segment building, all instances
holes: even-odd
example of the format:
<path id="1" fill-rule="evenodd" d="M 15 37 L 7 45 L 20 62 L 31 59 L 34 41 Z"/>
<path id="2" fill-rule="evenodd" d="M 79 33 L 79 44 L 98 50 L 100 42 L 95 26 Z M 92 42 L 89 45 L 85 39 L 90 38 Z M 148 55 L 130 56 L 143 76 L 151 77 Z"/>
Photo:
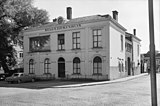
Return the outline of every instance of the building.
<path id="1" fill-rule="evenodd" d="M 140 41 L 141 41 L 136 35 L 136 29 L 134 29 L 133 32 L 133 34 L 126 32 L 125 41 L 125 50 L 126 48 L 125 56 L 126 54 L 125 58 L 125 62 L 126 66 L 125 64 L 126 68 L 125 66 L 127 73 L 127 75 L 136 75 L 141 73 L 140 68 L 141 68 L 140 63 L 141 59 L 140 54 Z"/>
<path id="2" fill-rule="evenodd" d="M 143 72 L 148 72 L 148 69 L 150 69 L 150 51 L 146 52 L 148 53 L 142 54 L 141 55 L 141 61 L 143 65 Z M 156 65 L 156 72 L 160 72 L 160 54 L 157 50 L 155 53 Z"/>
<path id="3" fill-rule="evenodd" d="M 58 79 L 65 78 L 87 79 L 102 80 L 111 80 L 123 77 L 128 76 L 128 72 L 125 69 L 125 42 L 126 30 L 123 26 L 118 23 L 118 12 L 113 10 L 113 18 L 109 15 L 96 15 L 77 18 L 72 18 L 72 8 L 68 7 L 67 10 L 67 19 L 62 18 L 64 17 L 59 17 L 52 22 L 45 25 L 29 29 L 24 31 L 23 35 L 24 53 L 24 72 L 26 73 L 40 75 L 46 74 L 50 74 L 54 76 Z M 136 67 L 139 62 L 137 58 L 137 54 L 132 56 L 132 58 Z M 134 45 L 132 50 L 137 49 L 135 48 L 137 38 L 133 37 L 133 41 L 136 41 L 131 45 Z"/>
<path id="4" fill-rule="evenodd" d="M 16 62 L 17 62 L 15 66 L 11 68 L 13 68 L 14 71 L 16 69 L 20 71 L 23 71 L 23 66 L 24 68 L 23 63 L 23 47 L 19 45 L 14 45 L 14 46 L 16 53 Z"/>

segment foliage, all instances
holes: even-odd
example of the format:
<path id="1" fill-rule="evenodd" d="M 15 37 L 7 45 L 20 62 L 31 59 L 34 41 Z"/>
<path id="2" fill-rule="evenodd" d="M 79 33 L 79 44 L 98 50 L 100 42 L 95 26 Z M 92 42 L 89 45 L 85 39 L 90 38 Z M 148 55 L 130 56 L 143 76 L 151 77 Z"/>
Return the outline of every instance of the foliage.
<path id="1" fill-rule="evenodd" d="M 22 31 L 30 27 L 32 27 L 42 25 L 48 22 L 49 20 L 47 11 L 40 9 L 37 8 L 32 5 L 33 1 L 34 0 L 0 0 L 0 63 L 5 71 L 5 72 L 8 71 L 8 65 L 12 65 L 16 64 L 15 59 L 15 51 L 13 47 L 14 45 L 18 44 L 22 44 L 19 35 Z"/>

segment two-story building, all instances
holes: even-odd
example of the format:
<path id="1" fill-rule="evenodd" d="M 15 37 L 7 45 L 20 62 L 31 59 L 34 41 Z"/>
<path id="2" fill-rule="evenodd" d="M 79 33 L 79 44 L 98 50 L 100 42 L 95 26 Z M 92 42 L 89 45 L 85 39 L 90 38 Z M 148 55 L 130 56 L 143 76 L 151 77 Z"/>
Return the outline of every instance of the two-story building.
<path id="1" fill-rule="evenodd" d="M 127 72 L 127 74 L 128 76 L 133 75 L 141 74 L 139 73 L 141 72 L 140 69 L 141 68 L 140 65 L 141 58 L 140 55 L 140 41 L 141 41 L 136 35 L 136 29 L 134 29 L 133 32 L 133 34 L 126 32 L 125 41 L 125 50 L 126 48 L 125 56 L 126 54 L 125 59 L 125 68 Z"/>
<path id="2" fill-rule="evenodd" d="M 129 72 L 125 70 L 125 42 L 126 30 L 123 26 L 118 23 L 118 12 L 113 10 L 113 18 L 109 15 L 96 15 L 77 18 L 72 18 L 72 10 L 69 6 L 67 9 L 67 19 L 62 18 L 64 17 L 59 17 L 52 22 L 42 26 L 32 28 L 25 30 L 23 34 L 24 54 L 23 53 L 24 59 L 24 72 L 28 74 L 32 74 L 41 75 L 49 73 L 55 76 L 55 78 L 74 78 L 85 79 L 106 80 L 110 80 L 128 76 Z M 131 56 L 130 61 L 133 60 L 136 68 L 139 62 L 138 54 L 134 54 L 136 55 Z M 138 46 L 135 47 L 136 43 L 131 43 L 134 45 L 132 50 L 138 49 L 140 47 Z M 131 39 L 136 42 L 137 39 L 134 37 Z"/>

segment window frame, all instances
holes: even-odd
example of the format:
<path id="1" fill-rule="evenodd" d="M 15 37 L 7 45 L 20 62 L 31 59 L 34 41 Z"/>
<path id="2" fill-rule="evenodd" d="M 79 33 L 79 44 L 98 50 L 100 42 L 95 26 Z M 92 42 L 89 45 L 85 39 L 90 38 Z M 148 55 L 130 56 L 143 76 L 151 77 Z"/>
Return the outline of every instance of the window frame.
<path id="1" fill-rule="evenodd" d="M 121 51 L 125 50 L 124 49 L 123 45 L 124 41 L 123 39 L 123 35 L 122 34 L 120 38 L 121 40 Z"/>
<path id="2" fill-rule="evenodd" d="M 50 35 L 36 36 L 36 37 L 31 37 L 29 38 L 29 50 L 30 52 L 46 52 L 46 51 L 50 51 Z M 44 46 L 45 44 L 48 44 L 48 46 L 45 46 L 43 47 L 43 46 L 40 46 L 42 40 L 41 40 L 42 38 L 44 39 L 45 38 L 46 39 L 46 42 L 48 40 L 48 43 L 44 43 Z M 36 49 L 34 47 L 37 47 Z M 47 47 L 46 49 L 45 47 Z M 43 38 L 43 37 L 45 37 Z M 42 48 L 41 48 L 42 47 Z"/>
<path id="3" fill-rule="evenodd" d="M 102 48 L 102 29 L 94 29 L 92 30 L 93 42 L 93 48 Z M 99 33 L 100 30 L 100 35 Z"/>
<path id="4" fill-rule="evenodd" d="M 102 75 L 102 61 L 101 57 L 97 56 L 95 58 L 94 56 L 93 63 L 93 75 Z M 98 59 L 98 60 L 97 61 L 97 59 Z"/>
<path id="5" fill-rule="evenodd" d="M 50 67 L 49 69 L 50 62 L 49 58 L 46 58 L 44 61 L 44 72 L 45 74 L 49 73 L 49 71 Z"/>
<path id="6" fill-rule="evenodd" d="M 79 57 L 75 57 L 73 60 L 73 74 L 80 74 L 81 68 L 80 64 L 81 62 Z"/>
<path id="7" fill-rule="evenodd" d="M 58 34 L 57 41 L 58 49 L 59 51 L 64 50 L 65 50 L 65 34 Z M 62 38 L 59 37 L 62 36 Z"/>
<path id="8" fill-rule="evenodd" d="M 34 74 L 35 72 L 34 60 L 32 59 L 30 59 L 29 62 L 29 74 Z"/>
<path id="9" fill-rule="evenodd" d="M 80 32 L 73 32 L 72 35 L 72 46 L 73 50 L 76 49 L 80 49 Z M 79 43 L 78 41 L 79 39 Z M 78 35 L 79 35 L 79 36 L 78 37 Z"/>

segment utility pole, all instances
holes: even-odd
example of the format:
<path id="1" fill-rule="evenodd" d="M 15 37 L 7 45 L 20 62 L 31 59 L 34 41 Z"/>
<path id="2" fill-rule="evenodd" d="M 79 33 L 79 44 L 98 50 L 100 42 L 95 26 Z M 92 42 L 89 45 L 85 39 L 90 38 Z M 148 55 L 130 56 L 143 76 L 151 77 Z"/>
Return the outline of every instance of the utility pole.
<path id="1" fill-rule="evenodd" d="M 157 106 L 157 93 L 156 78 L 156 70 L 155 55 L 155 51 L 154 36 L 154 25 L 153 10 L 153 0 L 148 0 L 149 15 L 149 28 L 150 42 L 150 72 L 151 86 L 151 98 L 152 106 Z"/>

